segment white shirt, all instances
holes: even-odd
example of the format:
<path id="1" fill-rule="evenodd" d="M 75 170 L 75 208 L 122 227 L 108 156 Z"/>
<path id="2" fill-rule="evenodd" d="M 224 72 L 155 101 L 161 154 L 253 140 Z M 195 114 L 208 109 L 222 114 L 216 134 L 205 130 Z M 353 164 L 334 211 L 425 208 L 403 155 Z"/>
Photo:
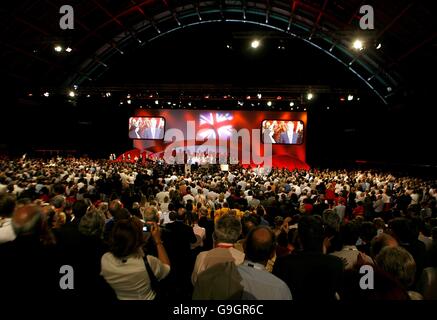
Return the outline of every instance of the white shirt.
<path id="1" fill-rule="evenodd" d="M 206 235 L 206 231 L 205 228 L 201 227 L 199 227 L 196 223 L 193 227 L 193 231 L 197 239 L 196 243 L 192 244 L 191 245 L 191 249 L 195 249 L 195 248 L 200 246 L 203 247 L 203 240 L 204 240 Z"/>
<path id="2" fill-rule="evenodd" d="M 241 186 L 241 190 L 243 190 L 244 191 L 246 187 L 247 183 L 244 181 L 240 181 L 236 184 Z"/>
<path id="3" fill-rule="evenodd" d="M 290 145 L 291 144 L 293 140 L 293 135 L 294 125 L 288 124 L 287 125 L 287 136 L 289 140 Z"/>
<path id="4" fill-rule="evenodd" d="M 195 203 L 195 198 L 190 194 L 185 194 L 187 195 L 183 196 L 183 199 L 184 203 L 187 203 L 188 200 L 192 200 L 193 204 Z"/>
<path id="5" fill-rule="evenodd" d="M 15 240 L 16 236 L 11 223 L 11 218 L 0 218 L 0 244 L 8 242 Z"/>
<path id="6" fill-rule="evenodd" d="M 6 193 L 7 189 L 7 185 L 1 184 L 0 185 L 0 195 Z"/>
<path id="7" fill-rule="evenodd" d="M 165 212 L 164 210 L 160 216 L 160 217 L 163 221 L 162 224 L 164 225 L 172 222 L 169 217 L 169 213 L 171 213 L 167 210 Z"/>
<path id="8" fill-rule="evenodd" d="M 345 263 L 345 269 L 352 269 L 356 263 L 357 261 L 358 256 L 360 253 L 356 247 L 357 246 L 349 245 L 345 245 L 340 251 L 336 251 L 330 254 L 332 255 L 341 258 Z M 372 259 L 368 256 L 363 253 L 362 254 L 363 257 L 366 262 L 372 263 Z"/>
<path id="9" fill-rule="evenodd" d="M 209 191 L 211 192 L 208 192 L 208 198 L 214 201 L 218 198 L 219 194 L 213 191 Z"/>
<path id="10" fill-rule="evenodd" d="M 150 285 L 150 280 L 143 259 L 144 258 L 129 256 L 125 262 L 115 257 L 112 253 L 108 252 L 103 255 L 101 259 L 101 274 L 112 288 L 115 292 L 119 300 L 151 300 L 155 298 L 155 294 Z M 170 266 L 163 264 L 160 260 L 153 256 L 147 255 L 147 260 L 151 269 L 158 280 L 161 280 L 169 274 L 170 270 Z"/>
<path id="11" fill-rule="evenodd" d="M 166 196 L 169 197 L 169 192 L 167 191 L 161 191 L 156 194 L 156 199 L 159 203 L 163 203 Z"/>
<path id="12" fill-rule="evenodd" d="M 412 200 L 411 203 L 412 204 L 418 204 L 419 202 L 419 194 L 417 193 L 412 193 L 410 196 Z"/>

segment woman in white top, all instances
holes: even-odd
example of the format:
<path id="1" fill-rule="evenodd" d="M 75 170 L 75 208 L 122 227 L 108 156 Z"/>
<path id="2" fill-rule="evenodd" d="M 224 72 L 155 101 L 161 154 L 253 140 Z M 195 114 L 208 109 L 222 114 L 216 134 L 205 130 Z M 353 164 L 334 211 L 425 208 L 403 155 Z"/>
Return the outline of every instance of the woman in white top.
<path id="1" fill-rule="evenodd" d="M 145 242 L 145 237 L 143 231 L 143 224 L 137 217 L 133 217 L 118 221 L 114 227 L 111 240 L 110 252 L 103 255 L 101 261 L 101 274 L 115 292 L 119 300 L 153 300 L 156 294 L 151 287 L 151 282 L 144 261 L 146 259 L 156 278 L 160 281 L 170 273 L 170 262 L 162 242 L 159 229 L 155 223 L 147 224 L 151 231 L 151 235 L 156 245 L 158 254 L 158 258 L 148 255 L 144 258 L 144 254 L 142 248 Z"/>

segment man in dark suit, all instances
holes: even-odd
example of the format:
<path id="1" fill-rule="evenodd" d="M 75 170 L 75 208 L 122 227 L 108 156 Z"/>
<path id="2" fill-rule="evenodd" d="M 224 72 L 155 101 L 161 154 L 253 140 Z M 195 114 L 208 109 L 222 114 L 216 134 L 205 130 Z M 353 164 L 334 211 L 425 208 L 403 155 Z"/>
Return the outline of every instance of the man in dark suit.
<path id="1" fill-rule="evenodd" d="M 0 274 L 2 275 L 0 295 L 0 299 L 5 306 L 8 301 L 35 301 L 35 299 L 49 299 L 51 302 L 61 290 L 59 286 L 60 275 L 59 270 L 62 264 L 58 263 L 53 237 L 48 229 L 45 217 L 40 207 L 31 204 L 21 206 L 16 209 L 12 218 L 12 223 L 16 237 L 14 240 L 0 245 Z"/>
<path id="2" fill-rule="evenodd" d="M 144 131 L 145 139 L 162 139 L 163 137 L 163 133 L 161 128 L 146 128 Z"/>
<path id="3" fill-rule="evenodd" d="M 279 143 L 284 144 L 289 144 L 292 142 L 289 139 L 287 132 L 288 131 L 285 131 L 281 132 L 280 136 Z"/>
<path id="4" fill-rule="evenodd" d="M 205 232 L 206 232 L 204 241 L 203 242 L 203 249 L 206 250 L 211 250 L 213 247 L 213 240 L 214 224 L 214 220 L 208 217 L 208 210 L 204 207 L 203 206 L 200 210 L 200 216 L 198 225 L 201 227 L 205 228 Z"/>
<path id="5" fill-rule="evenodd" d="M 321 218 L 316 216 L 305 216 L 299 220 L 298 230 L 299 240 L 303 250 L 277 259 L 272 272 L 288 284 L 294 300 L 336 300 L 336 295 L 341 289 L 343 273 L 343 263 L 341 259 L 337 257 L 323 254 L 323 249 L 324 233 Z"/>
<path id="6" fill-rule="evenodd" d="M 191 275 L 194 265 L 191 252 L 191 244 L 197 243 L 197 239 L 192 228 L 184 223 L 186 210 L 183 208 L 179 208 L 177 213 L 175 212 L 170 212 L 169 219 L 174 222 L 166 224 L 165 229 L 168 231 L 163 239 L 165 247 L 172 265 L 168 281 L 172 282 L 174 285 L 174 291 L 175 297 L 181 298 L 182 297 L 190 298 L 192 293 Z"/>
<path id="7" fill-rule="evenodd" d="M 159 139 L 163 138 L 163 129 L 160 121 L 159 123 L 157 118 L 151 118 L 147 125 L 145 130 L 144 131 L 144 138 L 147 139 Z"/>

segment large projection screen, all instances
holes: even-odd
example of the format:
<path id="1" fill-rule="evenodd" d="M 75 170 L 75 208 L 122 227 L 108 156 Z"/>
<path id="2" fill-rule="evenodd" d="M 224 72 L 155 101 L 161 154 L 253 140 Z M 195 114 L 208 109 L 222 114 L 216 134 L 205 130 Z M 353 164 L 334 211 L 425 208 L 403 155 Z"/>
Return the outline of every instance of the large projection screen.
<path id="1" fill-rule="evenodd" d="M 156 158 L 163 155 L 167 147 L 173 143 L 178 142 L 178 151 L 182 150 L 193 162 L 197 159 L 196 154 L 210 154 L 210 158 L 216 158 L 224 154 L 238 154 L 238 160 L 242 161 L 244 152 L 257 156 L 264 156 L 264 144 L 269 144 L 271 149 L 271 156 L 274 166 L 280 166 L 292 161 L 299 167 L 306 167 L 306 142 L 307 116 L 306 112 L 254 111 L 226 110 L 174 110 L 170 109 L 152 110 L 138 109 L 132 117 L 161 117 L 165 122 L 165 131 L 164 138 L 160 140 L 147 140 L 133 139 L 134 147 L 148 154 L 153 154 Z M 236 133 L 240 134 L 237 144 L 229 142 Z"/>

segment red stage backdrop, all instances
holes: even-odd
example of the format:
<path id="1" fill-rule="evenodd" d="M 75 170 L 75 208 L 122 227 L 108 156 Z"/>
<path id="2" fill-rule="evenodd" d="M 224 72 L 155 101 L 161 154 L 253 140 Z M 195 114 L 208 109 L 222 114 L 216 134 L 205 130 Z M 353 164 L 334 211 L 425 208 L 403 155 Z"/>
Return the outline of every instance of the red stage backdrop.
<path id="1" fill-rule="evenodd" d="M 179 145 L 178 150 L 184 150 L 193 157 L 194 161 L 199 160 L 195 155 L 211 153 L 207 145 L 211 146 L 212 140 L 216 151 L 215 158 L 225 153 L 229 155 L 237 153 L 239 161 L 248 163 L 242 157 L 244 152 L 251 155 L 251 161 L 253 165 L 253 156 L 264 156 L 264 144 L 270 144 L 272 152 L 270 162 L 275 167 L 282 167 L 292 169 L 297 168 L 308 169 L 309 167 L 306 163 L 306 146 L 307 114 L 303 112 L 250 111 L 190 110 L 172 110 L 168 109 L 154 110 L 138 109 L 133 117 L 162 117 L 164 124 L 165 135 L 164 139 L 155 139 L 160 137 L 157 130 L 162 128 L 162 122 L 153 131 L 155 135 L 153 140 L 147 138 L 152 136 L 148 118 L 141 120 L 132 118 L 125 121 L 129 124 L 130 137 L 139 137 L 143 139 L 133 139 L 135 150 L 131 155 L 132 159 L 141 153 L 147 157 L 156 159 L 163 156 L 165 148 L 171 143 L 175 144 L 175 139 Z M 247 129 L 251 137 L 246 136 L 238 139 L 238 145 L 229 141 L 232 131 L 242 132 L 241 129 Z M 183 134 L 183 138 L 178 138 L 171 140 L 171 129 L 178 129 Z M 139 127 L 138 123 L 144 123 L 144 126 Z M 228 140 L 227 144 L 223 144 L 223 140 Z"/>

